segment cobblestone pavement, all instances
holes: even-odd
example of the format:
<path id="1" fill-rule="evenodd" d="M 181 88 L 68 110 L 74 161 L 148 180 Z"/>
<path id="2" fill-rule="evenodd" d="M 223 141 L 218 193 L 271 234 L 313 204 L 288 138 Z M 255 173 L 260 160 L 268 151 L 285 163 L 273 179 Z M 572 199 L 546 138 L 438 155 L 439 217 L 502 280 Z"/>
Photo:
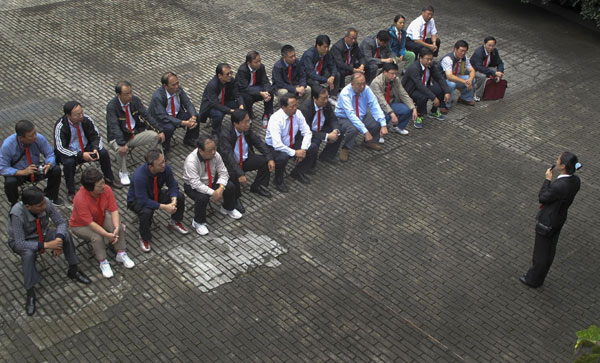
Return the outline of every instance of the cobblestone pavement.
<path id="1" fill-rule="evenodd" d="M 210 234 L 203 239 L 192 233 L 180 238 L 167 232 L 165 214 L 155 216 L 153 251 L 144 255 L 131 232 L 128 252 L 138 266 L 126 271 L 110 257 L 116 277 L 103 279 L 89 248 L 78 248 L 82 268 L 95 282 L 83 288 L 65 278 L 65 263 L 43 255 L 44 278 L 38 290 L 38 311 L 34 317 L 25 316 L 20 260 L 5 246 L 0 265 L 0 361 L 262 361 L 550 362 L 570 360 L 576 331 L 598 323 L 599 287 L 600 185 L 590 177 L 599 169 L 598 130 L 593 124 L 599 101 L 598 35 L 519 1 L 433 1 L 444 54 L 461 37 L 475 48 L 488 33 L 497 36 L 509 86 L 505 100 L 477 104 L 474 108 L 457 105 L 446 122 L 426 120 L 424 130 L 410 129 L 410 136 L 388 135 L 382 152 L 357 150 L 346 165 L 320 165 L 310 187 L 289 181 L 292 192 L 265 200 L 245 192 L 246 215 L 234 223 L 213 212 L 209 218 Z M 128 79 L 146 104 L 165 70 L 175 71 L 196 105 L 218 61 L 228 61 L 235 70 L 249 50 L 258 49 L 269 71 L 283 44 L 292 43 L 300 53 L 311 46 L 317 34 L 327 33 L 335 43 L 347 25 L 358 27 L 360 38 L 389 26 L 395 13 L 404 13 L 409 21 L 419 14 L 421 3 L 342 0 L 293 2 L 276 1 L 168 0 L 97 1 L 11 0 L 0 2 L 0 138 L 11 135 L 16 119 L 34 119 L 40 132 L 48 137 L 65 101 L 77 98 L 105 132 L 105 108 L 117 80 Z M 516 278 L 530 266 L 538 192 L 545 170 L 562 150 L 576 151 L 584 165 L 581 188 L 561 237 L 556 260 L 543 289 L 526 289 Z M 182 159 L 190 152 L 179 133 L 170 160 L 181 183 Z M 125 210 L 125 191 L 116 193 L 125 220 L 135 229 L 135 218 Z M 185 223 L 191 226 L 191 202 L 188 198 Z M 1 214 L 6 216 L 9 204 L 2 195 Z M 142 162 L 139 154 L 133 156 L 136 166 Z"/>

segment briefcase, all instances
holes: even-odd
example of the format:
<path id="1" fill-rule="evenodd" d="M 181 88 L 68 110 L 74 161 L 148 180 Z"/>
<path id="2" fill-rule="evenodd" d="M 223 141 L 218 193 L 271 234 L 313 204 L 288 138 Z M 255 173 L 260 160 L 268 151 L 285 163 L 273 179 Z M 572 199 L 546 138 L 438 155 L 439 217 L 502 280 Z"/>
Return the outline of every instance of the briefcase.
<path id="1" fill-rule="evenodd" d="M 507 87 L 507 80 L 500 80 L 499 82 L 495 82 L 495 79 L 492 78 L 487 80 L 484 91 L 483 95 L 482 100 L 495 100 L 504 98 L 505 91 Z"/>

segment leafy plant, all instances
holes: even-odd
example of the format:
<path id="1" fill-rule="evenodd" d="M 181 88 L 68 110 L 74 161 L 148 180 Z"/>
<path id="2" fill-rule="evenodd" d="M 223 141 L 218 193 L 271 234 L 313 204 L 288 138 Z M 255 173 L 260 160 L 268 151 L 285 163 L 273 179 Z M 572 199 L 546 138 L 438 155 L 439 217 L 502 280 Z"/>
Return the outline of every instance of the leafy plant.
<path id="1" fill-rule="evenodd" d="M 591 325 L 588 329 L 578 331 L 576 334 L 578 339 L 575 345 L 575 351 L 573 359 L 573 363 L 595 363 L 600 362 L 600 328 L 595 325 Z"/>
<path id="2" fill-rule="evenodd" d="M 550 2 L 558 3 L 563 6 L 565 5 L 570 6 L 579 10 L 581 15 L 585 19 L 589 19 L 595 21 L 597 26 L 600 27 L 600 0 L 537 0 L 543 4 L 546 4 Z M 520 1 L 528 3 L 531 2 L 536 2 L 536 0 L 522 0 Z"/>

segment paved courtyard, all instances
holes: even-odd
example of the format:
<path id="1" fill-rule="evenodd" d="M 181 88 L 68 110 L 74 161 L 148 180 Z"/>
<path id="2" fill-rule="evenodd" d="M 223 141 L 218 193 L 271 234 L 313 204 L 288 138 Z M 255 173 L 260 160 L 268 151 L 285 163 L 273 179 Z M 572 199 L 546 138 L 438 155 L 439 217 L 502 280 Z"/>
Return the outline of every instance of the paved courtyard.
<path id="1" fill-rule="evenodd" d="M 105 280 L 87 246 L 78 248 L 82 268 L 94 281 L 85 288 L 67 279 L 65 260 L 42 256 L 43 278 L 37 289 L 37 313 L 26 317 L 20 260 L 5 244 L 0 259 L 0 362 L 152 361 L 173 362 L 201 361 L 478 362 L 561 362 L 570 360 L 577 330 L 599 323 L 600 184 L 593 179 L 600 167 L 596 113 L 600 103 L 599 34 L 515 0 L 432 0 L 444 55 L 458 39 L 466 39 L 474 50 L 489 33 L 495 36 L 506 67 L 507 95 L 503 100 L 453 108 L 446 123 L 427 119 L 422 130 L 410 129 L 410 136 L 388 135 L 382 153 L 359 148 L 344 165 L 321 164 L 309 187 L 289 180 L 290 193 L 265 199 L 245 191 L 246 215 L 234 223 L 213 212 L 208 219 L 210 234 L 202 239 L 194 233 L 174 236 L 166 230 L 166 214 L 155 215 L 153 252 L 141 253 L 134 233 L 130 233 L 128 251 L 137 267 L 126 271 L 108 254 L 116 276 Z M 299 54 L 312 45 L 317 34 L 328 34 L 335 43 L 349 24 L 359 29 L 359 39 L 390 26 L 394 14 L 403 13 L 409 22 L 419 14 L 422 3 L 405 1 L 290 1 L 154 0 L 110 1 L 5 0 L 0 3 L 0 139 L 14 132 L 15 120 L 31 118 L 48 138 L 66 100 L 78 99 L 106 136 L 105 109 L 117 80 L 128 79 L 147 106 L 163 72 L 174 71 L 197 107 L 218 62 L 227 61 L 236 70 L 249 50 L 258 50 L 269 72 L 283 44 L 294 44 Z M 581 172 L 582 185 L 561 236 L 556 259 L 544 287 L 533 291 L 520 284 L 517 277 L 530 266 L 538 192 L 546 169 L 564 149 L 577 153 L 584 166 Z M 189 151 L 179 130 L 170 160 L 182 187 L 182 164 Z M 125 209 L 125 191 L 116 192 L 123 218 L 134 231 L 136 218 Z M 192 202 L 188 198 L 184 224 L 191 228 Z M 2 191 L 0 215 L 7 216 L 10 207 Z M 1 222 L 0 237 L 6 241 L 6 226 Z M 138 153 L 132 163 L 138 165 L 143 161 Z M 70 206 L 60 209 L 68 217 Z M 67 199 L 63 182 L 60 194 Z"/>

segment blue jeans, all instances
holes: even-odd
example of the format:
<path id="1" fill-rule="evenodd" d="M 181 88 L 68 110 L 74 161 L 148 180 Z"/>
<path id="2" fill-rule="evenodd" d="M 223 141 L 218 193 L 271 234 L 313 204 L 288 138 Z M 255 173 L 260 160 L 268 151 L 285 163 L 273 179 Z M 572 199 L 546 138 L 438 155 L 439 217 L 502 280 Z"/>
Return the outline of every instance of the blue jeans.
<path id="1" fill-rule="evenodd" d="M 459 89 L 461 92 L 460 98 L 466 101 L 473 101 L 473 95 L 475 87 L 475 78 L 473 81 L 473 86 L 471 90 L 467 90 L 465 85 L 462 83 L 457 83 L 447 80 L 446 81 L 450 89 L 451 95 L 455 89 Z M 467 80 L 470 77 L 467 75 L 458 75 L 457 77 Z M 447 108 L 451 108 L 452 99 L 447 104 Z"/>
<path id="2" fill-rule="evenodd" d="M 412 114 L 412 110 L 408 108 L 405 104 L 401 103 L 392 103 L 390 105 L 396 115 L 398 119 L 398 124 L 397 126 L 401 129 L 405 129 L 411 118 Z M 388 123 L 391 122 L 391 118 L 390 114 L 386 114 L 386 120 Z"/>

